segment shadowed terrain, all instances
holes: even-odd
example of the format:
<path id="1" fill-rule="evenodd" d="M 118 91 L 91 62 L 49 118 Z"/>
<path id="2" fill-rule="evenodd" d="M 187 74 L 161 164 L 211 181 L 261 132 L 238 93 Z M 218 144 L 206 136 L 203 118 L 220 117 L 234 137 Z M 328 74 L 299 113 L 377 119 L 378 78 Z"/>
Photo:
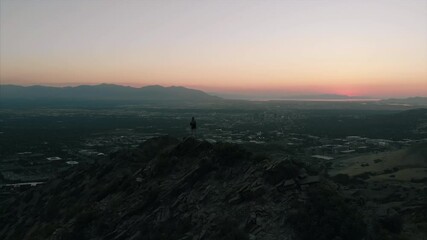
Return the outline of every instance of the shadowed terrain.
<path id="1" fill-rule="evenodd" d="M 96 165 L 81 166 L 73 170 L 60 173 L 59 177 L 35 188 L 25 191 L 15 197 L 6 198 L 1 202 L 0 219 L 0 239 L 7 239 L 326 239 L 337 237 L 344 239 L 361 239 L 366 234 L 362 217 L 352 210 L 352 202 L 344 199 L 337 190 L 337 185 L 319 176 L 314 170 L 293 159 L 269 159 L 252 154 L 240 146 L 227 143 L 210 143 L 189 138 L 181 141 L 170 137 L 161 137 L 148 140 L 136 149 L 120 150 Z"/>

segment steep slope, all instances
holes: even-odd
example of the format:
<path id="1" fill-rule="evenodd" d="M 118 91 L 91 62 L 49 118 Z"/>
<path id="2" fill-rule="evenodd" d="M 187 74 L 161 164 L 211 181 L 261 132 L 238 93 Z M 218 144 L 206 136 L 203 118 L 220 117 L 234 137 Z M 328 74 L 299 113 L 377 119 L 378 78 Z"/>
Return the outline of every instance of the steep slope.
<path id="1" fill-rule="evenodd" d="M 197 239 L 359 239 L 364 235 L 364 225 L 354 208 L 336 192 L 336 185 L 320 178 L 296 161 L 287 159 L 281 160 L 265 159 L 255 156 L 237 145 L 222 143 L 213 144 L 189 138 L 182 141 L 169 137 L 161 137 L 148 140 L 136 149 L 119 151 L 112 155 L 108 163 L 78 168 L 63 173 L 56 179 L 34 189 L 29 190 L 16 197 L 3 200 L 0 207 L 0 238 L 5 240 L 16 239 Z"/>

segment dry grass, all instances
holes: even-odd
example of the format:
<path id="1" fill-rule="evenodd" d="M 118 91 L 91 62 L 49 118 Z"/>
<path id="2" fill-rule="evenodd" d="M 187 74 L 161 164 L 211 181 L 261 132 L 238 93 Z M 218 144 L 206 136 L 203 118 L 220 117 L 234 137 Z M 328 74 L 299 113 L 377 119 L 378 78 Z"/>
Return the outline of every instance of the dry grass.
<path id="1" fill-rule="evenodd" d="M 422 179 L 427 177 L 427 156 L 425 149 L 427 149 L 426 144 L 411 147 L 399 150 L 365 155 L 342 160 L 339 162 L 340 166 L 330 172 L 331 175 L 342 174 L 347 174 L 350 176 L 354 176 L 369 172 L 376 176 L 370 177 L 370 181 L 383 180 L 395 180 L 406 181 Z M 382 161 L 378 161 L 379 158 Z"/>

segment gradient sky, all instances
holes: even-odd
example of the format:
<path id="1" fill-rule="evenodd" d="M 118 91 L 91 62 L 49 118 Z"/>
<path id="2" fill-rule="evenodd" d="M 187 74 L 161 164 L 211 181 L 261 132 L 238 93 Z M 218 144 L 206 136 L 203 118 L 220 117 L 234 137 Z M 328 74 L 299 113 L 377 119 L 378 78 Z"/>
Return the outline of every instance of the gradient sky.
<path id="1" fill-rule="evenodd" d="M 180 85 L 210 91 L 236 92 L 309 93 L 330 93 L 384 97 L 395 96 L 427 96 L 427 0 L 281 0 L 255 1 L 251 0 L 177 1 L 133 1 L 83 0 L 79 1 L 51 0 L 30 1 L 0 0 L 0 80 L 2 84 L 34 85 L 39 84 L 60 86 L 85 84 L 112 83 L 135 86 L 155 84 L 166 85 Z"/>

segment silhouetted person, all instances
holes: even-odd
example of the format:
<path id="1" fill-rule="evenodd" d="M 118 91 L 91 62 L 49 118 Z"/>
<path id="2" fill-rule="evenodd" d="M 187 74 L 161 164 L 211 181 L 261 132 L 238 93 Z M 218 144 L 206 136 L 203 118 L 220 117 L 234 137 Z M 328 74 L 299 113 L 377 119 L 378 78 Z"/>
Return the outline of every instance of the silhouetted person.
<path id="1" fill-rule="evenodd" d="M 196 121 L 194 117 L 192 117 L 192 119 L 190 123 L 191 130 L 191 134 L 194 138 L 196 135 L 196 130 L 197 126 Z"/>

